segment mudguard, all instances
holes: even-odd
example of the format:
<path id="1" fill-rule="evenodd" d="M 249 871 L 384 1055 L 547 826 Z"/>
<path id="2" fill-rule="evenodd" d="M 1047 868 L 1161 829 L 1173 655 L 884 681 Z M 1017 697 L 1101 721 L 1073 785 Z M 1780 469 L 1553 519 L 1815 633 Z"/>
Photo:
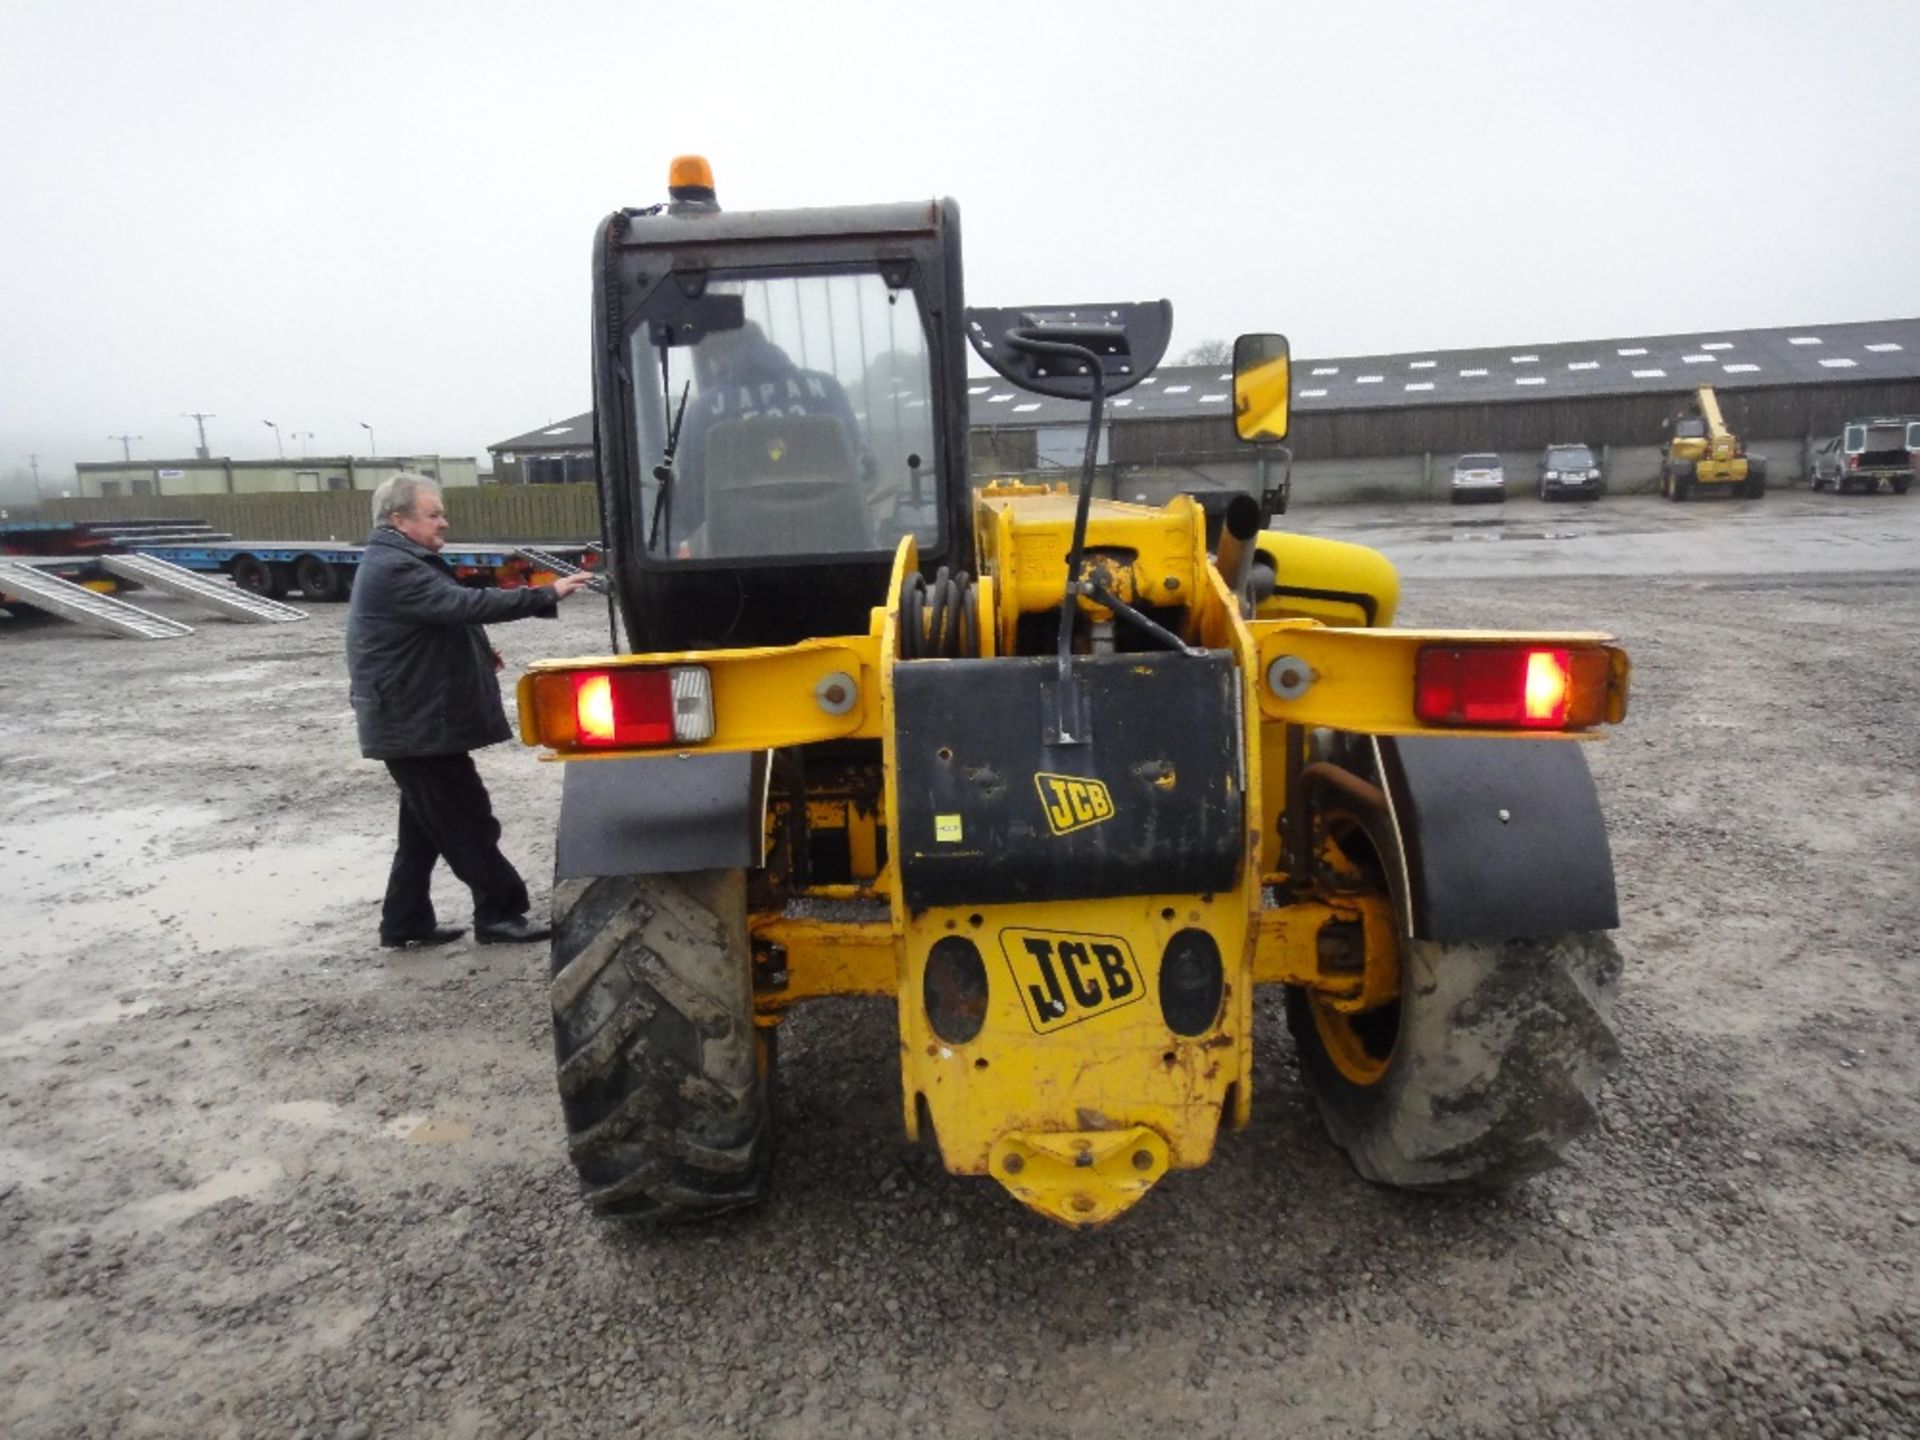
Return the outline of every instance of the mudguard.
<path id="1" fill-rule="evenodd" d="M 1377 737 L 1379 759 L 1405 861 L 1412 935 L 1439 943 L 1533 937 L 1615 928 L 1619 923 L 1612 859 L 1596 790 L 1580 744 L 1540 740 L 1416 737 Z"/>
<path id="2" fill-rule="evenodd" d="M 763 862 L 768 752 L 759 752 L 669 756 L 570 763 L 566 766 L 556 847 L 556 879 L 757 867 Z"/>

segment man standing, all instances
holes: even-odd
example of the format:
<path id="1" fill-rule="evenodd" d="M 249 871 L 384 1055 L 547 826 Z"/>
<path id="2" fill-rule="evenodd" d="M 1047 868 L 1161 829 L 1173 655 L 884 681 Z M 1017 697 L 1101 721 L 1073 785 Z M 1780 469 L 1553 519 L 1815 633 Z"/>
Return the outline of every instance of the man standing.
<path id="1" fill-rule="evenodd" d="M 428 889 L 432 870 L 441 857 L 473 894 L 475 939 L 482 944 L 544 940 L 551 928 L 528 919 L 529 895 L 521 876 L 498 848 L 501 829 L 469 751 L 511 738 L 495 676 L 501 663 L 481 627 L 485 623 L 556 614 L 558 602 L 589 583 L 586 575 L 565 576 L 549 586 L 508 591 L 463 587 L 440 555 L 448 524 L 438 483 L 422 475 L 399 472 L 373 493 L 374 528 L 355 578 L 346 632 L 351 694 L 363 756 L 384 761 L 400 791 L 398 841 L 383 905 L 379 941 L 390 949 L 448 944 L 466 934 L 463 928 L 438 925 Z"/>

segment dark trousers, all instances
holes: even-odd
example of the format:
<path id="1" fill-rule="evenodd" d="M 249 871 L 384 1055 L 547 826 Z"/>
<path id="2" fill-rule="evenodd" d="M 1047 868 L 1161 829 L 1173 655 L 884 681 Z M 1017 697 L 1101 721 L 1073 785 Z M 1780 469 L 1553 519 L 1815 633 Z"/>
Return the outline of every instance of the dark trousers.
<path id="1" fill-rule="evenodd" d="M 455 876 L 472 890 L 475 926 L 484 927 L 526 914 L 531 902 L 523 879 L 498 848 L 501 828 L 492 811 L 490 797 L 469 753 L 397 759 L 385 762 L 401 793 L 397 846 L 382 909 L 381 940 L 392 941 L 424 936 L 435 928 L 436 918 L 430 896 L 430 877 L 437 860 L 444 858 Z"/>

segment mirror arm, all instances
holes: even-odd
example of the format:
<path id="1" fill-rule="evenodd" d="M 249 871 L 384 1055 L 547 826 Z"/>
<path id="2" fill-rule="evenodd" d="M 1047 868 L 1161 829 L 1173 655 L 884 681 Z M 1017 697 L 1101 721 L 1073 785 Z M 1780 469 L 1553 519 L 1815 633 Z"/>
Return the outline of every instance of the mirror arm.
<path id="1" fill-rule="evenodd" d="M 1059 675 L 1063 684 L 1069 680 L 1071 637 L 1076 598 L 1082 591 L 1080 571 L 1089 517 L 1105 391 L 1102 361 L 1092 350 L 1076 344 L 1039 338 L 1032 329 L 1018 328 L 1006 332 L 1006 344 L 1018 351 L 1072 360 L 1084 366 L 1091 385 L 1090 414 L 1075 519 L 1067 566 L 1067 575 L 1058 640 Z"/>

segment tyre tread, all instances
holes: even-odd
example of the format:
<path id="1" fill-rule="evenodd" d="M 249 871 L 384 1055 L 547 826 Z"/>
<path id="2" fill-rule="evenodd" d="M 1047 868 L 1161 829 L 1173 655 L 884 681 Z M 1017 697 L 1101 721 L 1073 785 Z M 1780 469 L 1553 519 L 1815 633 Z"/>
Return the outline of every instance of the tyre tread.
<path id="1" fill-rule="evenodd" d="M 555 886 L 552 998 L 557 1076 L 567 1122 L 569 1146 L 587 1204 L 599 1213 L 655 1222 L 695 1218 L 758 1203 L 766 1194 L 773 1140 L 766 1080 L 757 1056 L 744 925 L 744 892 L 738 871 L 685 875 L 631 876 L 564 882 Z"/>

